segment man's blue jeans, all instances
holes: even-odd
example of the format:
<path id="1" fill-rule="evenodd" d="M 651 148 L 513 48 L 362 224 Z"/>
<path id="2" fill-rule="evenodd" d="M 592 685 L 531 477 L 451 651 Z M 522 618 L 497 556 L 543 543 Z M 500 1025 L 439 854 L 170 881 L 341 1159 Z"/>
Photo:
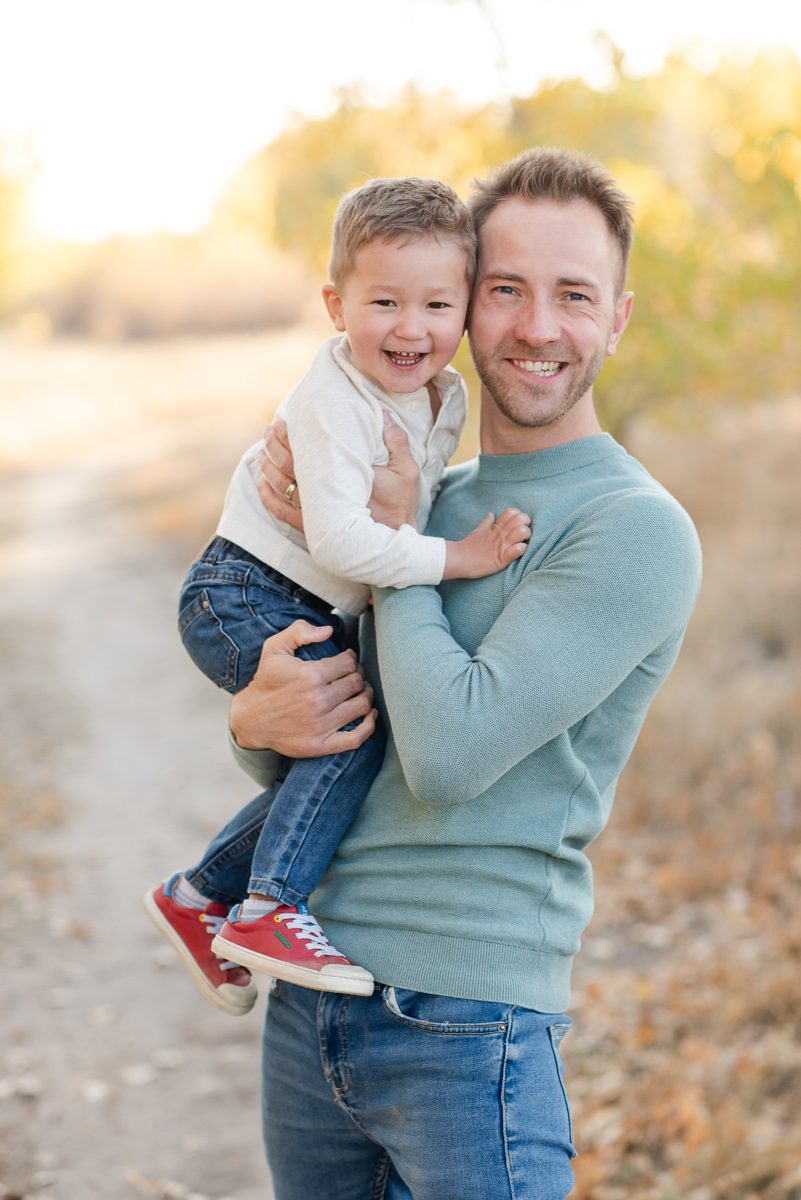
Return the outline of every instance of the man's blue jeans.
<path id="1" fill-rule="evenodd" d="M 384 730 L 380 728 L 358 749 L 318 758 L 283 761 L 278 783 L 245 806 L 211 841 L 198 865 L 185 872 L 186 878 L 207 898 L 229 905 L 251 892 L 265 893 L 290 904 L 307 898 L 319 883 L 337 846 L 356 814 L 380 768 L 385 750 Z M 316 625 L 333 625 L 335 635 L 324 642 L 301 647 L 295 654 L 302 659 L 321 659 L 341 652 L 342 623 L 327 605 L 226 539 L 215 538 L 186 576 L 179 605 L 179 629 L 184 645 L 195 663 L 218 686 L 233 693 L 246 686 L 256 672 L 264 640 L 300 618 Z"/>
<path id="2" fill-rule="evenodd" d="M 279 981 L 270 996 L 264 1038 L 263 1112 L 265 1144 L 277 1200 L 563 1200 L 573 1188 L 571 1127 L 558 1047 L 571 1022 L 562 1014 L 546 1014 L 499 1003 L 453 999 L 379 985 L 371 998 L 321 994 Z"/>

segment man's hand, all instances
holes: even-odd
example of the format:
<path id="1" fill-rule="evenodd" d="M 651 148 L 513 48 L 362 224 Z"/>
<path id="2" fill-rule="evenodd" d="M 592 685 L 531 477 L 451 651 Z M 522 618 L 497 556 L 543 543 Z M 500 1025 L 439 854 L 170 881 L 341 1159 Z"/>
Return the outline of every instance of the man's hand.
<path id="1" fill-rule="evenodd" d="M 289 443 L 286 423 L 279 419 L 264 429 L 264 443 L 261 460 L 261 481 L 259 485 L 259 495 L 265 507 L 276 518 L 303 532 L 303 523 L 300 496 L 294 476 L 294 463 Z"/>
<path id="2" fill-rule="evenodd" d="M 416 526 L 419 488 L 419 469 L 410 452 L 407 435 L 385 411 L 383 439 L 389 453 L 389 463 L 385 466 L 373 466 L 374 482 L 369 502 L 369 506 L 373 520 L 396 530 L 405 524 Z"/>
<path id="3" fill-rule="evenodd" d="M 378 523 L 397 529 L 404 524 L 415 526 L 419 485 L 419 469 L 408 448 L 408 437 L 386 412 L 384 418 L 384 440 L 390 458 L 387 466 L 374 466 L 374 482 L 369 504 L 372 517 Z M 303 526 L 300 495 L 294 476 L 294 465 L 285 423 L 279 419 L 266 427 L 261 465 L 262 475 L 259 492 L 263 505 L 273 516 L 302 532 Z"/>
<path id="4" fill-rule="evenodd" d="M 311 661 L 296 658 L 294 652 L 300 646 L 322 641 L 331 636 L 331 626 L 317 627 L 299 619 L 284 630 L 265 641 L 256 674 L 248 686 L 233 697 L 230 712 L 230 729 L 241 748 L 259 750 L 269 748 L 292 758 L 315 757 L 357 748 L 374 732 L 377 713 L 373 706 L 373 689 L 365 681 L 353 650 L 347 650 L 334 657 Z M 340 733 L 341 727 L 361 718 L 360 724 L 352 730 Z"/>

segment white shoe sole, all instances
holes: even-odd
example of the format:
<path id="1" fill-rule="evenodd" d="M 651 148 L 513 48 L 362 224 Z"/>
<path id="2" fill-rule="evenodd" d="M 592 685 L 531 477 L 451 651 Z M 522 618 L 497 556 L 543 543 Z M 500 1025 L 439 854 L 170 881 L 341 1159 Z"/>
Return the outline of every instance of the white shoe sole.
<path id="1" fill-rule="evenodd" d="M 374 978 L 362 968 L 357 969 L 364 971 L 364 978 L 358 978 L 344 974 L 338 975 L 331 972 L 324 974 L 310 969 L 281 962 L 250 950 L 217 935 L 212 942 L 212 951 L 219 956 L 236 962 L 252 971 L 314 990 L 362 996 L 372 995 L 374 990 Z"/>
<path id="2" fill-rule="evenodd" d="M 184 944 L 166 919 L 156 903 L 152 891 L 143 896 L 144 909 L 156 927 L 170 943 L 177 953 L 182 965 L 203 997 L 218 1010 L 233 1016 L 246 1015 L 253 1007 L 258 997 L 258 991 L 253 983 L 245 987 L 224 983 L 218 990 L 212 986 L 187 950 Z"/>

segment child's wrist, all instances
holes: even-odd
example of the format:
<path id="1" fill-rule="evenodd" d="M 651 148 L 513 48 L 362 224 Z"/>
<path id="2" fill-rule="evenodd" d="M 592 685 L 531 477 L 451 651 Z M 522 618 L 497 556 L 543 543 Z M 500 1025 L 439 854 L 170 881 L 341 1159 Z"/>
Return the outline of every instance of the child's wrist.
<path id="1" fill-rule="evenodd" d="M 446 558 L 443 579 L 464 578 L 470 577 L 471 557 L 466 539 L 461 541 L 446 541 Z"/>

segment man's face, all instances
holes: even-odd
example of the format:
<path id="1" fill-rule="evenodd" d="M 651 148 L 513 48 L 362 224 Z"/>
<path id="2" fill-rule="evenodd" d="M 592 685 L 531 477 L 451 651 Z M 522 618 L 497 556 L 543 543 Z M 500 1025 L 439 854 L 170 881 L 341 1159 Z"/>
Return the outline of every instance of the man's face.
<path id="1" fill-rule="evenodd" d="M 583 199 L 560 204 L 546 200 L 531 202 L 516 198 L 503 201 L 489 216 L 480 233 L 478 273 L 469 316 L 469 342 L 477 371 L 489 397 L 492 421 L 514 434 L 514 428 L 575 427 L 581 437 L 580 418 L 592 409 L 592 385 L 607 355 L 613 354 L 630 315 L 632 294 L 617 295 L 621 253 L 598 208 Z"/>

